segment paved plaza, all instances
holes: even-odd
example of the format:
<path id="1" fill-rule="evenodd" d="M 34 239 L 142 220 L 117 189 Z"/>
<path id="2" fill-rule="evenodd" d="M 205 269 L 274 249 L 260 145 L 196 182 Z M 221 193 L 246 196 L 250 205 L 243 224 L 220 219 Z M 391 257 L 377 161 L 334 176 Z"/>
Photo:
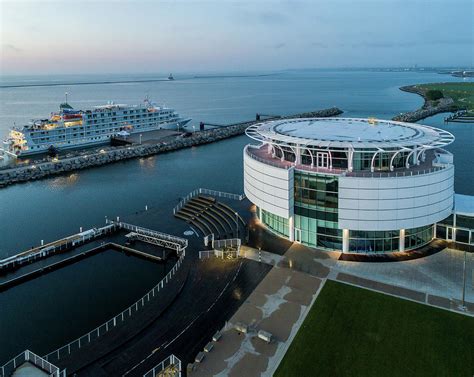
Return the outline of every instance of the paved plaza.
<path id="1" fill-rule="evenodd" d="M 288 245 L 286 252 L 277 254 L 247 246 L 242 246 L 241 255 L 246 258 L 275 266 L 222 329 L 222 338 L 215 342 L 212 351 L 206 354 L 201 363 L 196 363 L 192 376 L 271 376 L 275 371 L 327 279 L 334 280 L 414 301 L 474 316 L 474 286 L 473 275 L 474 261 L 473 254 L 468 253 L 466 260 L 466 309 L 460 310 L 462 291 L 464 252 L 450 249 L 445 249 L 440 252 L 422 258 L 397 262 L 354 262 L 340 260 L 340 252 L 325 252 L 309 248 L 296 243 Z M 257 337 L 259 329 L 273 334 L 273 339 L 270 344 Z M 236 323 L 249 326 L 246 334 L 235 329 Z"/>

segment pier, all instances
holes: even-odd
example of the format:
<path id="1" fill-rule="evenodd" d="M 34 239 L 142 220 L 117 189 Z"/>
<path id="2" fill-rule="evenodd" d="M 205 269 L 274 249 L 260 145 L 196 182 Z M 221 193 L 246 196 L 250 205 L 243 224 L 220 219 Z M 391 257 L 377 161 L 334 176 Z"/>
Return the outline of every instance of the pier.
<path id="1" fill-rule="evenodd" d="M 29 163 L 16 167 L 0 169 L 0 188 L 17 183 L 32 181 L 83 169 L 105 165 L 116 162 L 136 158 L 151 156 L 156 154 L 165 153 L 185 148 L 202 145 L 244 134 L 246 127 L 259 122 L 253 120 L 205 130 L 193 132 L 187 137 L 179 136 L 157 142 L 143 143 L 138 142 L 123 146 L 99 148 L 69 154 L 65 157 L 55 160 L 46 160 Z M 291 118 L 326 117 L 340 115 L 343 111 L 335 107 L 322 110 L 291 115 L 276 119 Z"/>

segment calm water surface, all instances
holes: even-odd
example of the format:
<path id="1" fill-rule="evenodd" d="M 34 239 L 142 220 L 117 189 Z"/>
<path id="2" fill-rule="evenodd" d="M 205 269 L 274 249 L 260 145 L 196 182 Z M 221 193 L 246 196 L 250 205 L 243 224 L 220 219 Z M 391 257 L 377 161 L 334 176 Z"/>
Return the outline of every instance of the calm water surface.
<path id="1" fill-rule="evenodd" d="M 19 125 L 34 117 L 43 117 L 56 110 L 64 98 L 64 92 L 69 92 L 70 103 L 79 109 L 106 103 L 109 99 L 122 103 L 137 104 L 148 94 L 154 101 L 172 106 L 184 115 L 192 117 L 194 125 L 201 121 L 228 123 L 252 119 L 257 112 L 272 114 L 288 114 L 335 106 L 345 110 L 345 116 L 390 118 L 399 113 L 419 108 L 423 101 L 419 96 L 402 92 L 398 88 L 404 85 L 426 82 L 460 81 L 449 76 L 427 73 L 337 72 L 317 71 L 313 72 L 289 72 L 262 77 L 179 79 L 173 82 L 138 83 L 103 85 L 77 85 L 25 88 L 0 88 L 0 137 L 6 136 L 8 129 L 14 122 Z M 47 241 L 78 231 L 80 226 L 88 227 L 103 223 L 105 216 L 125 215 L 143 209 L 146 204 L 162 215 L 163 220 L 171 215 L 171 209 L 180 198 L 198 186 L 233 192 L 242 192 L 242 147 L 249 142 L 245 135 L 217 143 L 138 160 L 134 160 L 35 182 L 0 189 L 0 258 L 40 243 L 41 238 Z M 114 256 L 115 260 L 106 275 L 101 263 L 82 263 L 75 265 L 77 274 L 73 288 L 68 284 L 61 288 L 58 283 L 69 280 L 65 271 L 58 271 L 0 295 L 0 335 L 7 328 L 18 328 L 18 336 L 0 344 L 0 365 L 6 357 L 24 349 L 26 344 L 38 344 L 38 337 L 31 333 L 32 326 L 42 326 L 54 319 L 56 328 L 51 337 L 54 344 L 70 339 L 70 317 L 53 314 L 50 306 L 39 300 L 27 299 L 47 291 L 62 312 L 72 308 L 68 296 L 71 292 L 104 284 L 103 288 L 87 299 L 87 306 L 101 315 L 110 316 L 102 300 L 115 289 L 105 282 L 131 262 Z M 455 124 L 444 125 L 443 114 L 422 121 L 428 125 L 445 128 L 456 136 L 456 142 L 447 149 L 455 154 L 456 174 L 455 183 L 457 192 L 474 195 L 473 164 L 474 129 L 473 125 Z M 127 285 L 121 286 L 120 293 L 114 300 L 117 306 L 125 306 L 145 292 L 151 283 L 141 271 L 148 268 L 145 264 L 131 270 L 138 289 L 129 289 Z M 73 319 L 83 327 L 91 325 L 86 316 L 78 312 Z M 59 77 L 52 80 L 74 81 L 91 81 L 94 77 Z M 34 80 L 38 83 L 45 78 L 14 78 L 16 83 Z"/>

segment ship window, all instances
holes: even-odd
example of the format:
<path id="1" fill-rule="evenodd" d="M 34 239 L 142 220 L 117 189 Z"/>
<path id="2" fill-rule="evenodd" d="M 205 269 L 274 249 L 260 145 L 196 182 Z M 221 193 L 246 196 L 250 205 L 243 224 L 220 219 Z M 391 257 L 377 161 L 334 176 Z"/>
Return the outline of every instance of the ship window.
<path id="1" fill-rule="evenodd" d="M 129 112 L 125 111 L 122 113 L 126 114 Z"/>

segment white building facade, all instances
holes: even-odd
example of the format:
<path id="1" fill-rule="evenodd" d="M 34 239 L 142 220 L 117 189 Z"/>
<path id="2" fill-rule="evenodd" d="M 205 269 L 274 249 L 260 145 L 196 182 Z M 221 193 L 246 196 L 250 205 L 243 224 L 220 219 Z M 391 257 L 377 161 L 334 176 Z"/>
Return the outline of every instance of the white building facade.
<path id="1" fill-rule="evenodd" d="M 434 224 L 452 215 L 454 191 L 454 168 L 452 155 L 441 148 L 455 141 L 453 135 L 443 130 L 417 124 L 371 119 L 341 118 L 316 118 L 312 119 L 286 119 L 257 124 L 248 128 L 246 134 L 260 144 L 246 146 L 244 150 L 244 184 L 245 194 L 257 207 L 257 217 L 272 231 L 286 238 L 317 248 L 354 253 L 386 253 L 416 249 L 430 242 L 434 237 Z"/>

